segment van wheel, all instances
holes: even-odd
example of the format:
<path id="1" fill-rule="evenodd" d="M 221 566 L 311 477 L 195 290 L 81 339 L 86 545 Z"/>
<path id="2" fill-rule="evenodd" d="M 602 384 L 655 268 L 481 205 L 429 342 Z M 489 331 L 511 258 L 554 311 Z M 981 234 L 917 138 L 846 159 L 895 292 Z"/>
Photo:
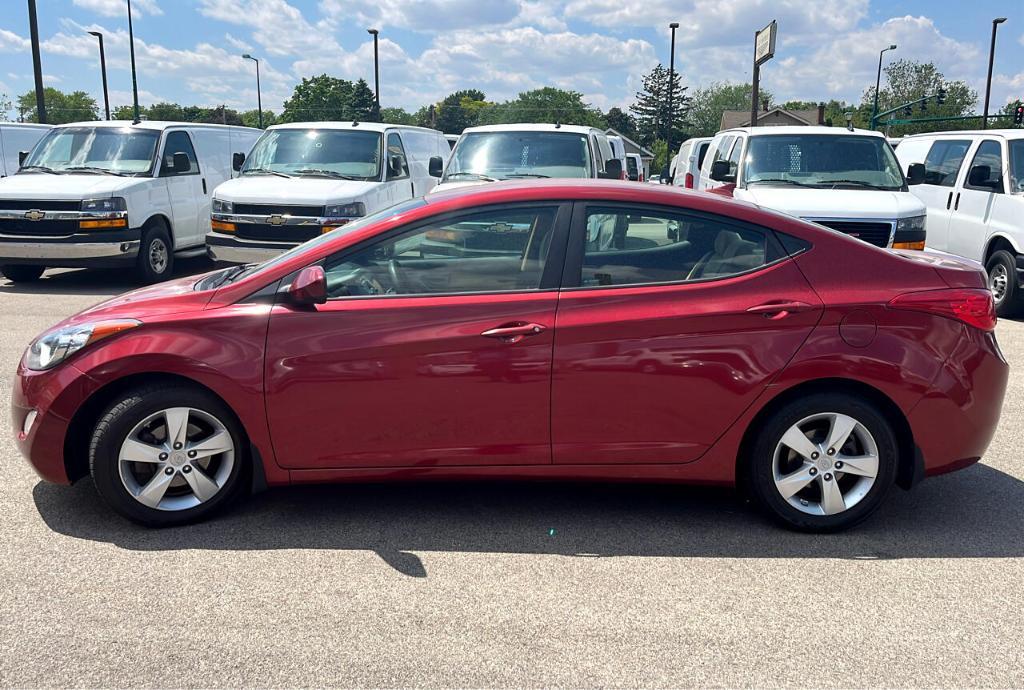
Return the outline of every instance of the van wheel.
<path id="1" fill-rule="evenodd" d="M 997 314 L 1001 317 L 1010 317 L 1019 314 L 1021 310 L 1021 300 L 1020 289 L 1017 283 L 1016 257 L 1006 250 L 997 250 L 990 258 L 986 265 L 988 287 L 992 292 Z"/>
<path id="2" fill-rule="evenodd" d="M 20 265 L 5 265 L 0 267 L 0 272 L 12 282 L 16 283 L 27 282 L 32 282 L 39 279 L 45 270 L 44 266 Z"/>
<path id="3" fill-rule="evenodd" d="M 159 282 L 167 279 L 172 275 L 174 258 L 173 249 L 169 233 L 163 224 L 158 222 L 150 225 L 143 231 L 136 269 L 140 279 L 147 284 Z"/>

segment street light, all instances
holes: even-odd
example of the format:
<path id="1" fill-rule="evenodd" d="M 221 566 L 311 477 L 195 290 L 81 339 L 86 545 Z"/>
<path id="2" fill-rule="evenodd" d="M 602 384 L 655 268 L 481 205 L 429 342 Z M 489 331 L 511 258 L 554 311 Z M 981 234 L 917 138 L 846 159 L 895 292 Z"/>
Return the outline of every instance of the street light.
<path id="1" fill-rule="evenodd" d="M 368 29 L 367 32 L 373 36 L 374 46 L 374 58 L 375 100 L 373 118 L 375 120 L 380 120 L 380 93 L 379 70 L 379 56 L 378 49 L 379 31 L 376 29 Z"/>
<path id="2" fill-rule="evenodd" d="M 668 123 L 666 137 L 666 170 L 670 169 L 672 145 L 673 113 L 674 79 L 674 56 L 676 29 L 681 25 L 677 22 L 673 22 L 668 25 L 671 30 L 670 67 L 669 76 L 668 109 Z"/>
<path id="3" fill-rule="evenodd" d="M 878 112 L 879 104 L 880 77 L 882 68 L 882 61 L 884 53 L 897 48 L 897 44 L 892 44 L 887 48 L 880 50 L 876 81 L 876 88 L 874 94 L 874 100 L 871 121 L 873 124 Z"/>
<path id="4" fill-rule="evenodd" d="M 987 125 L 989 110 L 991 86 L 997 30 L 998 25 L 1006 21 L 1006 17 L 1000 17 L 992 20 L 992 30 L 988 68 L 984 106 L 982 129 L 987 129 Z"/>
<path id="5" fill-rule="evenodd" d="M 263 120 L 261 100 L 260 75 L 259 74 L 259 60 L 247 53 L 241 56 L 245 59 L 253 60 L 256 64 L 257 89 L 258 105 L 258 126 L 261 130 L 263 127 Z"/>
<path id="6" fill-rule="evenodd" d="M 110 111 L 105 58 L 103 34 L 97 31 L 89 31 L 88 33 L 98 38 L 101 69 L 106 118 L 110 121 Z"/>
<path id="7" fill-rule="evenodd" d="M 137 81 L 135 59 L 134 42 L 132 21 L 131 0 L 127 0 L 128 24 L 129 31 L 130 53 L 133 94 L 134 124 L 140 123 L 140 111 L 138 97 Z"/>

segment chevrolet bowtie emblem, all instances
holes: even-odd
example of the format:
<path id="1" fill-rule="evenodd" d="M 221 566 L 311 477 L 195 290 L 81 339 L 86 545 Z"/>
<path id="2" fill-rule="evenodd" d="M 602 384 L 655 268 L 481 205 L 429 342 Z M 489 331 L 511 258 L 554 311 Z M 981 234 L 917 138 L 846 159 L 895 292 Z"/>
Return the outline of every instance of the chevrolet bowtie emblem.
<path id="1" fill-rule="evenodd" d="M 279 214 L 275 214 L 268 217 L 266 221 L 268 224 L 276 226 L 284 225 L 286 221 L 285 217 Z"/>
<path id="2" fill-rule="evenodd" d="M 27 211 L 24 215 L 24 218 L 31 221 L 38 221 L 43 219 L 46 215 L 43 211 L 36 209 Z"/>

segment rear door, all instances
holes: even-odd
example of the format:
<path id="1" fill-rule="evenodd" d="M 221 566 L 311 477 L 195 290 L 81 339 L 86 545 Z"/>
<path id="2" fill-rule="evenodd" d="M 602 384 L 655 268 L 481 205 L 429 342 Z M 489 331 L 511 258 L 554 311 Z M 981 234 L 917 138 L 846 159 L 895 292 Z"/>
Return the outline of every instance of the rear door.
<path id="1" fill-rule="evenodd" d="M 821 302 L 770 230 L 723 217 L 648 205 L 576 204 L 556 325 L 552 395 L 552 445 L 555 464 L 613 464 L 682 463 L 695 460 L 706 451 L 792 358 L 821 316 Z"/>
<path id="2" fill-rule="evenodd" d="M 208 201 L 202 174 L 191 137 L 186 130 L 174 130 L 166 133 L 163 151 L 161 156 L 159 175 L 166 185 L 172 213 L 173 239 L 175 250 L 203 243 L 205 239 L 205 231 L 209 221 Z M 175 153 L 183 153 L 189 158 L 189 169 L 177 170 L 172 168 Z M 207 209 L 205 218 L 200 217 L 203 208 Z"/>

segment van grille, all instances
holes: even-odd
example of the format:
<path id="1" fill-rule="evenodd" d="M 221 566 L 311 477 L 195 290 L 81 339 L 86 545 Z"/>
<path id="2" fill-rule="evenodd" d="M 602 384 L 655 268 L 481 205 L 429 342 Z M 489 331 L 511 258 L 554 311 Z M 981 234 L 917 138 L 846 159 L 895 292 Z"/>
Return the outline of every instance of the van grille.
<path id="1" fill-rule="evenodd" d="M 233 213 L 244 215 L 281 215 L 300 216 L 319 217 L 323 216 L 324 206 L 311 206 L 268 204 L 247 204 L 233 203 Z"/>
<path id="2" fill-rule="evenodd" d="M 236 223 L 236 236 L 243 239 L 266 241 L 279 241 L 300 243 L 318 236 L 321 232 L 321 227 L 317 225 L 288 225 L 276 226 L 258 223 Z"/>
<path id="3" fill-rule="evenodd" d="M 838 231 L 855 237 L 878 247 L 887 247 L 893 230 L 893 223 L 884 221 L 873 222 L 818 220 L 817 222 Z"/>
<path id="4" fill-rule="evenodd" d="M 0 234 L 35 236 L 66 236 L 78 232 L 78 221 L 72 220 L 49 220 L 33 221 L 17 219 L 0 219 Z"/>
<path id="5" fill-rule="evenodd" d="M 32 210 L 55 211 L 75 211 L 79 210 L 82 202 L 77 200 L 0 200 L 0 209 L 5 210 Z"/>

